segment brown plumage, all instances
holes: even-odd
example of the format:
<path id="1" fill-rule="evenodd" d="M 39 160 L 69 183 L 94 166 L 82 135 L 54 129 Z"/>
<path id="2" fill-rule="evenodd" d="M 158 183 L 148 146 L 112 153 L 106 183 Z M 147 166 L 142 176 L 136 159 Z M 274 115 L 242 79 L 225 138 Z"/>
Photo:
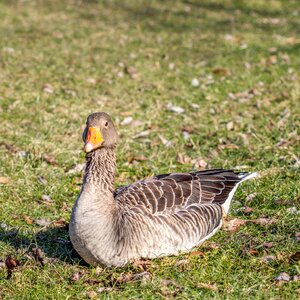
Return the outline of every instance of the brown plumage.
<path id="1" fill-rule="evenodd" d="M 96 113 L 89 116 L 83 136 L 87 158 L 86 172 L 82 189 L 73 209 L 70 225 L 70 236 L 74 247 L 85 261 L 93 265 L 102 264 L 110 266 L 120 266 L 135 259 L 142 257 L 154 258 L 159 256 L 177 254 L 181 251 L 188 251 L 211 236 L 221 227 L 223 216 L 227 214 L 232 197 L 239 183 L 255 176 L 255 173 L 239 173 L 229 170 L 218 169 L 186 173 L 173 173 L 160 175 L 114 190 L 115 154 L 115 147 L 118 139 L 116 131 L 110 117 L 104 113 Z"/>

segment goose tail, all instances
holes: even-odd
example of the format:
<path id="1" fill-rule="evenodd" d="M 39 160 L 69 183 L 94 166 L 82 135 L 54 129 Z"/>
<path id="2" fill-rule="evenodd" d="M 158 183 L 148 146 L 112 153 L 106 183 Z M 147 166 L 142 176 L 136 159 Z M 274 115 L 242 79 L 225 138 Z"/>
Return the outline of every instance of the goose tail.
<path id="1" fill-rule="evenodd" d="M 235 186 L 229 194 L 226 200 L 222 205 L 223 209 L 225 213 L 226 216 L 228 213 L 233 196 L 237 189 L 240 184 L 245 181 L 251 179 L 255 178 L 258 174 L 257 172 L 250 173 L 246 172 L 242 172 L 237 174 L 240 180 Z"/>

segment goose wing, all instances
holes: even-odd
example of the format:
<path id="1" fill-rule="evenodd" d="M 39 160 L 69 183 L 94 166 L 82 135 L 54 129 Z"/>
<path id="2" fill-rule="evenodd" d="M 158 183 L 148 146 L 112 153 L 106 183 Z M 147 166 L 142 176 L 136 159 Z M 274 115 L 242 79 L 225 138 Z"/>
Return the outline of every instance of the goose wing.
<path id="1" fill-rule="evenodd" d="M 221 205 L 225 203 L 230 193 L 241 180 L 245 177 L 247 173 L 236 173 L 230 170 L 216 169 L 186 173 L 173 173 L 160 175 L 147 179 L 139 181 L 135 183 L 119 189 L 115 192 L 115 200 L 129 209 L 134 207 L 138 207 L 153 214 L 165 214 L 177 212 L 179 210 L 185 209 L 194 204 L 217 204 Z"/>

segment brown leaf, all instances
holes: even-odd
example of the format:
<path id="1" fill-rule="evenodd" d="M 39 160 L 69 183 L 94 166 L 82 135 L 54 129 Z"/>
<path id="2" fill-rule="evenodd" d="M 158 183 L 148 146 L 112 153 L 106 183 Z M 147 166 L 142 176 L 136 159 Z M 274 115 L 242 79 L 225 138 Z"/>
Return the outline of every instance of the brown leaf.
<path id="1" fill-rule="evenodd" d="M 261 245 L 265 248 L 268 249 L 272 248 L 274 243 L 272 242 L 265 242 Z"/>
<path id="2" fill-rule="evenodd" d="M 34 220 L 35 224 L 36 224 L 43 227 L 49 226 L 51 223 L 52 222 L 48 219 L 44 218 L 39 218 L 41 219 L 36 219 Z"/>
<path id="3" fill-rule="evenodd" d="M 151 261 L 150 260 L 146 260 L 140 259 L 135 261 L 134 260 L 133 266 L 140 269 L 145 271 L 146 269 L 147 271 L 148 266 L 152 265 L 151 264 Z"/>
<path id="4" fill-rule="evenodd" d="M 35 222 L 26 215 L 24 215 L 23 218 L 26 223 L 30 225 L 34 223 Z"/>
<path id="5" fill-rule="evenodd" d="M 11 270 L 15 268 L 20 265 L 20 263 L 17 259 L 13 258 L 10 256 L 8 256 L 5 261 L 5 264 L 8 270 Z"/>
<path id="6" fill-rule="evenodd" d="M 130 281 L 134 278 L 133 277 L 132 273 L 128 272 L 122 274 L 115 280 L 119 283 L 125 283 Z"/>
<path id="7" fill-rule="evenodd" d="M 57 163 L 54 157 L 55 156 L 50 155 L 45 153 L 46 154 L 42 154 L 44 155 L 42 156 L 45 161 L 49 164 L 54 166 L 58 164 Z"/>
<path id="8" fill-rule="evenodd" d="M 267 263 L 275 260 L 277 258 L 275 256 L 271 255 L 267 256 L 261 257 L 261 261 L 265 263 Z"/>
<path id="9" fill-rule="evenodd" d="M 191 158 L 185 155 L 186 154 L 178 153 L 176 159 L 177 162 L 181 164 L 187 164 L 191 163 Z"/>
<path id="10" fill-rule="evenodd" d="M 253 201 L 257 194 L 258 193 L 253 193 L 249 194 L 246 198 L 246 201 L 250 201 L 249 202 Z"/>
<path id="11" fill-rule="evenodd" d="M 190 256 L 198 256 L 202 257 L 206 254 L 200 251 L 194 251 L 190 253 Z"/>
<path id="12" fill-rule="evenodd" d="M 9 178 L 1 176 L 0 177 L 0 184 L 8 184 L 9 182 Z"/>
<path id="13" fill-rule="evenodd" d="M 181 129 L 182 132 L 186 132 L 190 133 L 190 134 L 195 132 L 195 126 L 191 125 L 183 125 Z"/>
<path id="14" fill-rule="evenodd" d="M 260 226 L 265 226 L 276 223 L 277 221 L 276 219 L 263 217 L 257 219 L 251 220 L 248 221 L 251 222 L 255 224 L 262 225 Z"/>
<path id="15" fill-rule="evenodd" d="M 198 285 L 197 283 L 197 288 L 208 289 L 214 291 L 218 291 L 218 288 L 216 284 L 204 283 L 199 283 Z"/>
<path id="16" fill-rule="evenodd" d="M 96 298 L 97 297 L 97 293 L 95 291 L 91 290 L 86 293 L 89 298 L 92 299 Z"/>
<path id="17" fill-rule="evenodd" d="M 283 272 L 279 274 L 275 279 L 277 281 L 290 281 L 291 279 L 290 275 L 285 272 Z"/>
<path id="18" fill-rule="evenodd" d="M 10 256 L 8 256 L 5 261 L 5 263 L 7 270 L 7 279 L 10 279 L 11 278 L 13 269 L 20 265 L 20 263 L 17 259 L 13 258 Z"/>
<path id="19" fill-rule="evenodd" d="M 97 266 L 95 270 L 96 275 L 99 275 L 103 272 L 103 268 L 99 266 Z"/>
<path id="20" fill-rule="evenodd" d="M 300 252 L 298 251 L 296 252 L 290 256 L 290 260 L 295 261 L 295 262 L 300 260 Z"/>
<path id="21" fill-rule="evenodd" d="M 225 222 L 223 226 L 223 230 L 227 231 L 228 232 L 232 232 L 237 231 L 240 227 L 241 226 L 245 224 L 246 222 L 247 221 L 240 219 L 236 218 Z"/>
<path id="22" fill-rule="evenodd" d="M 53 88 L 51 84 L 46 83 L 46 84 L 43 85 L 43 90 L 45 93 L 49 93 L 49 94 L 53 93 Z"/>
<path id="23" fill-rule="evenodd" d="M 58 219 L 59 220 L 53 222 L 53 226 L 59 228 L 64 227 L 66 226 L 66 222 L 64 218 L 62 218 Z"/>
<path id="24" fill-rule="evenodd" d="M 130 164 L 131 163 L 134 161 L 147 161 L 148 159 L 148 158 L 142 155 L 140 156 L 138 156 L 128 157 L 127 160 Z"/>
<path id="25" fill-rule="evenodd" d="M 178 260 L 175 264 L 175 266 L 179 266 L 186 265 L 190 262 L 189 261 L 188 259 L 180 259 L 182 260 Z"/>
<path id="26" fill-rule="evenodd" d="M 255 256 L 259 254 L 259 252 L 255 249 L 249 249 L 248 252 L 249 254 Z"/>
<path id="27" fill-rule="evenodd" d="M 0 142 L 0 146 L 4 146 L 9 152 L 13 154 L 18 152 L 19 151 L 18 148 L 11 144 L 9 144 L 5 142 Z"/>
<path id="28" fill-rule="evenodd" d="M 224 68 L 216 68 L 212 70 L 212 73 L 218 75 L 226 76 L 230 75 L 230 71 L 228 69 Z"/>
<path id="29" fill-rule="evenodd" d="M 194 170 L 195 169 L 204 169 L 206 168 L 208 164 L 207 163 L 204 159 L 200 158 L 197 158 L 192 160 Z"/>
<path id="30" fill-rule="evenodd" d="M 246 206 L 242 208 L 242 212 L 245 214 L 249 214 L 253 212 L 254 210 L 254 209 L 247 206 Z"/>
<path id="31" fill-rule="evenodd" d="M 38 182 L 44 185 L 46 185 L 48 183 L 46 179 L 42 176 L 38 176 L 37 178 Z"/>
<path id="32" fill-rule="evenodd" d="M 43 266 L 45 266 L 44 256 L 42 250 L 39 248 L 33 248 L 32 251 L 33 255 L 36 260 L 36 261 L 41 262 L 39 263 Z"/>
<path id="33" fill-rule="evenodd" d="M 81 277 L 79 272 L 76 272 L 72 275 L 71 280 L 75 282 L 76 282 L 80 280 L 80 276 Z"/>
<path id="34" fill-rule="evenodd" d="M 149 279 L 150 281 L 151 275 L 149 272 L 145 271 L 144 272 L 138 273 L 133 275 L 132 280 L 138 280 L 144 282 L 148 281 Z"/>
<path id="35" fill-rule="evenodd" d="M 125 67 L 125 73 L 126 73 L 133 79 L 137 79 L 139 76 L 137 69 L 133 67 L 130 66 L 126 66 L 128 67 Z"/>

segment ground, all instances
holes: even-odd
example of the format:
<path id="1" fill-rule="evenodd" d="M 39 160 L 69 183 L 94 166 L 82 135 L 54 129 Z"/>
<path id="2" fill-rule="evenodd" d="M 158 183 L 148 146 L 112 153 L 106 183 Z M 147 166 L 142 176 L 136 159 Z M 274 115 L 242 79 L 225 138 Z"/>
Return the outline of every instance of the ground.
<path id="1" fill-rule="evenodd" d="M 245 298 L 272 299 L 295 299 L 299 297 L 299 246 L 300 234 L 299 211 L 300 183 L 299 179 L 300 73 L 300 13 L 298 1 L 261 0 L 241 1 L 228 0 L 200 1 L 6 1 L 0 1 L 0 112 L 1 116 L 0 141 L 0 299 L 126 299 L 160 299 L 169 298 L 192 299 L 238 299 Z M 122 268 L 96 268 L 85 265 L 71 248 L 67 228 L 71 209 L 80 189 L 82 177 L 80 166 L 85 161 L 81 136 L 87 114 L 97 111 L 106 111 L 113 117 L 120 135 L 116 184 L 120 186 L 154 174 L 205 168 L 225 168 L 260 172 L 259 178 L 244 183 L 236 193 L 228 218 L 227 226 L 191 253 L 132 264 Z"/>

